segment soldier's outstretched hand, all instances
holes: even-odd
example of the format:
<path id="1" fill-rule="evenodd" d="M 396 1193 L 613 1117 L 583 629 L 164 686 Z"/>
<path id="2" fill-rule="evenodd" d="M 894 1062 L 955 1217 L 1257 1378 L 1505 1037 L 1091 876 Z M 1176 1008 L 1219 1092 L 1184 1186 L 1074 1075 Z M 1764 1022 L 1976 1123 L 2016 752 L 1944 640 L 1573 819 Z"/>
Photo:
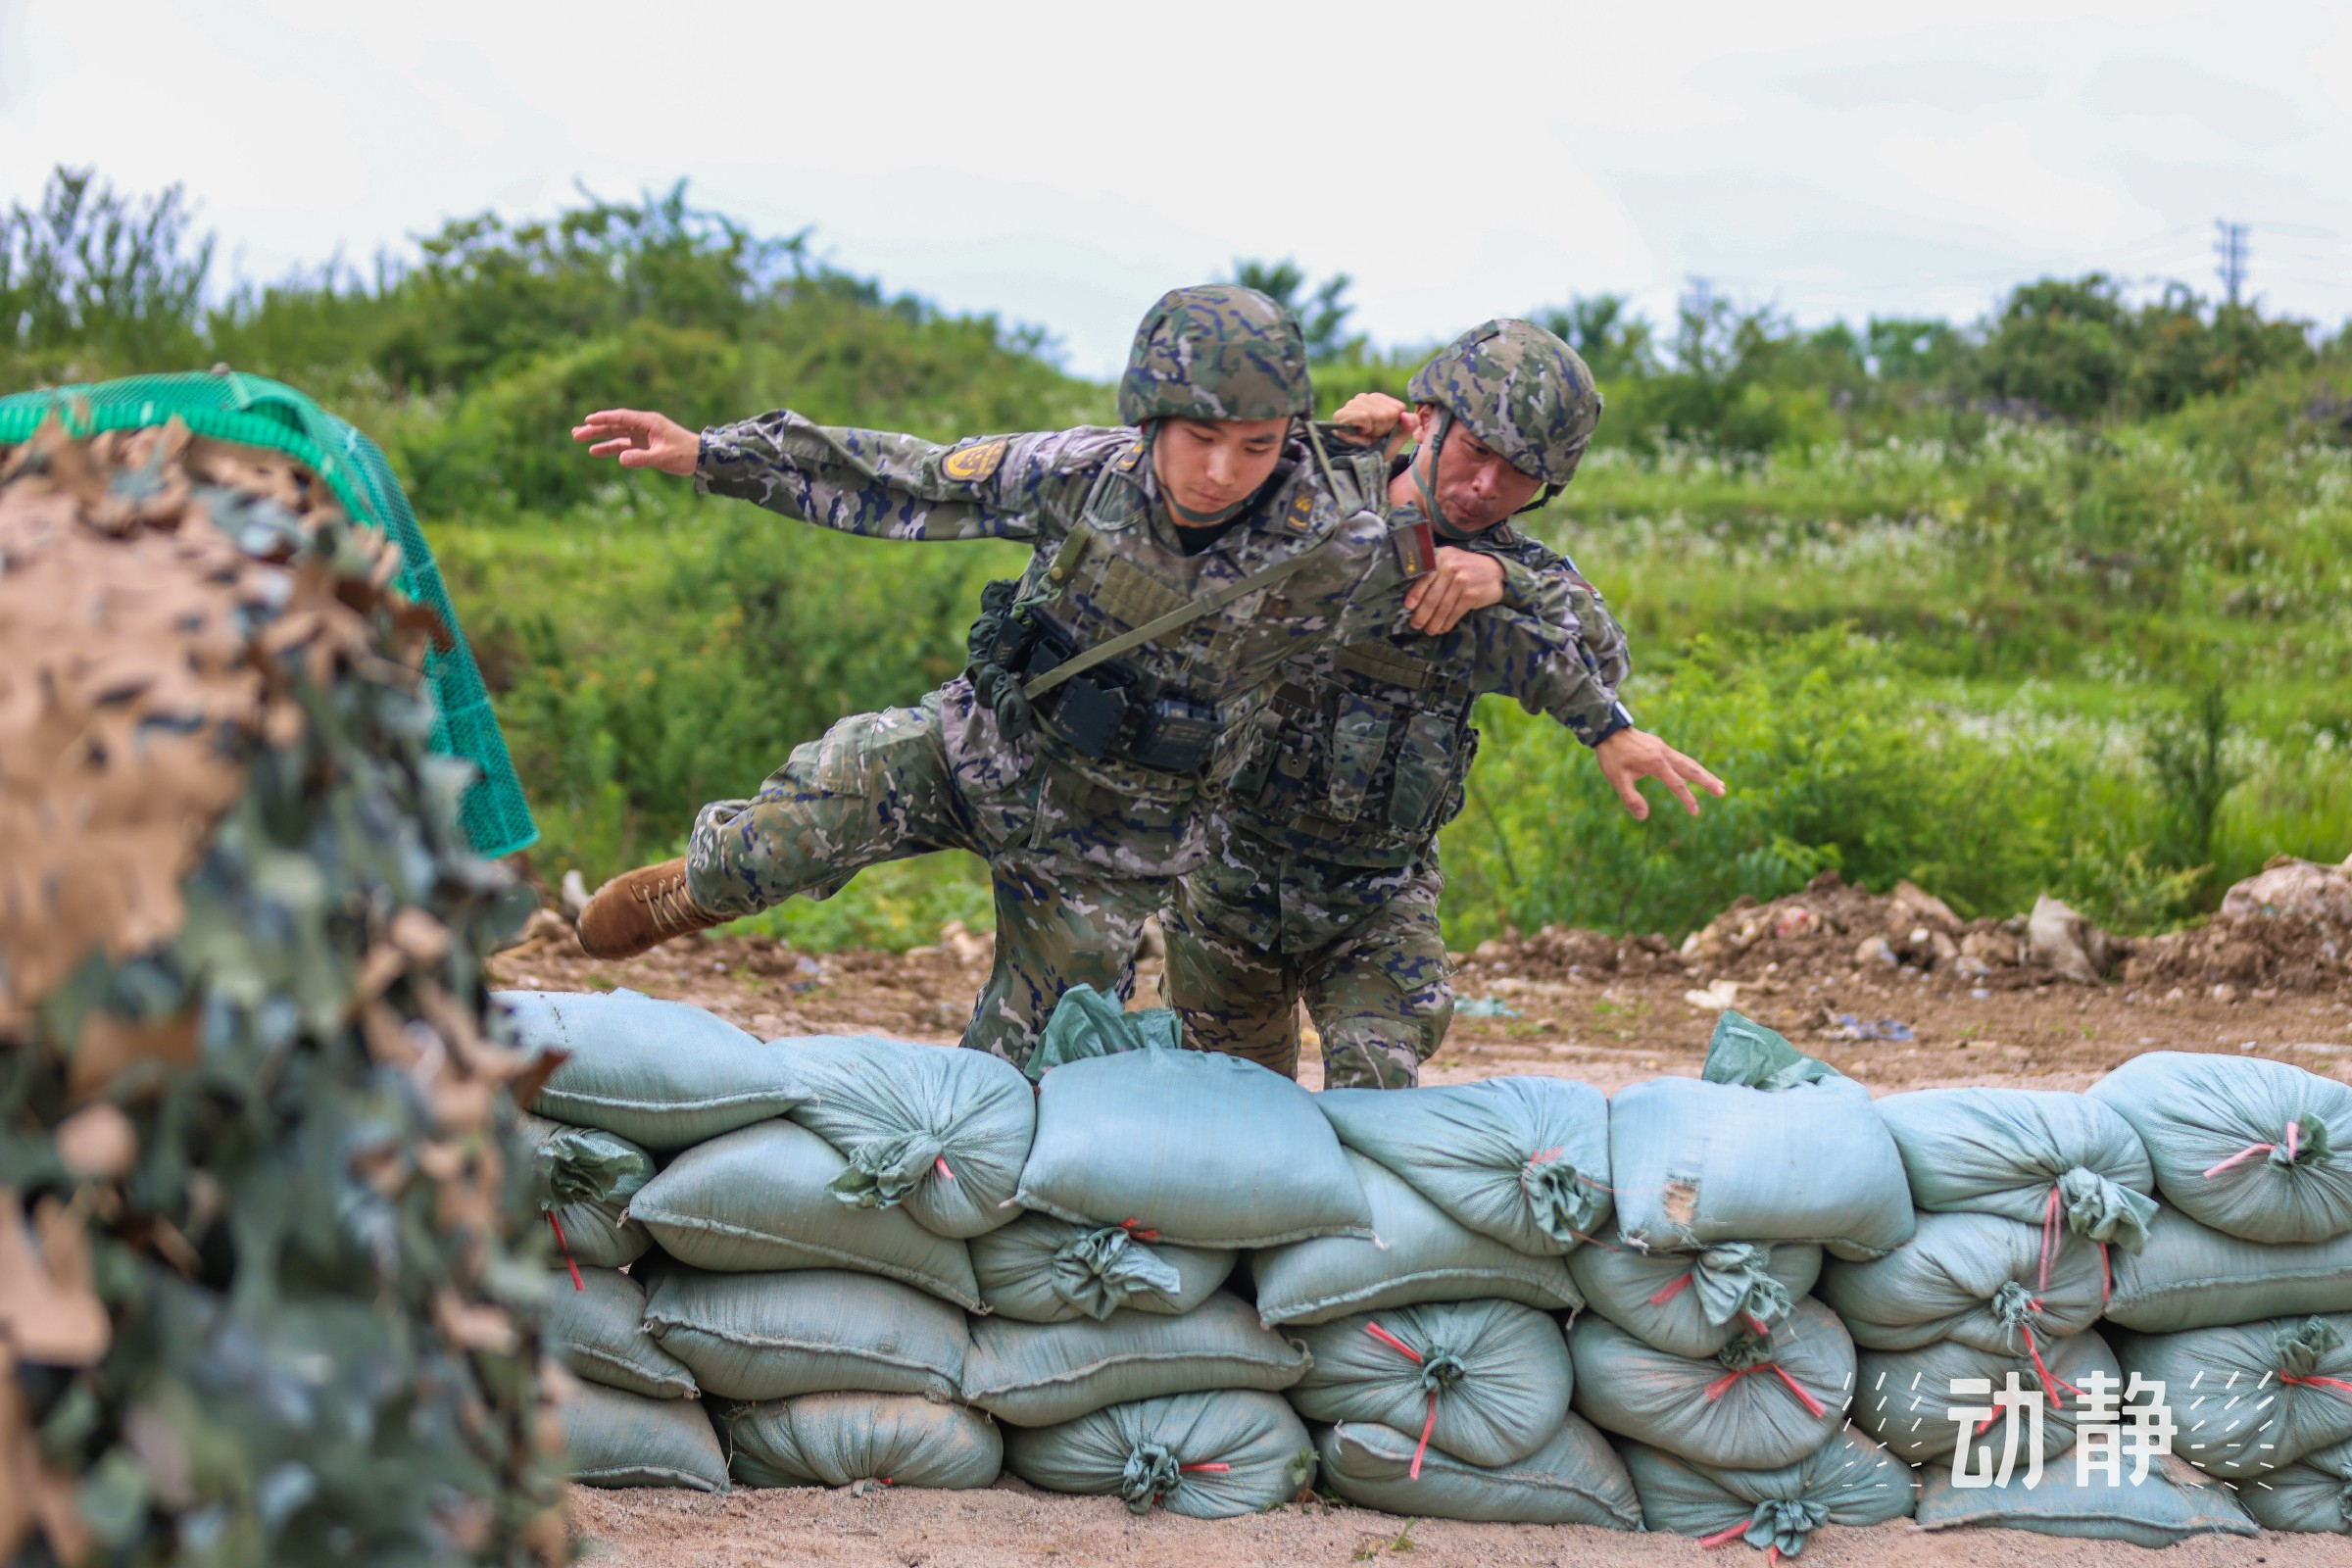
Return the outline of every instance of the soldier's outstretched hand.
<path id="1" fill-rule="evenodd" d="M 1647 820 L 1649 806 L 1637 787 L 1640 778 L 1654 778 L 1663 782 L 1690 816 L 1699 815 L 1699 807 L 1690 785 L 1694 783 L 1720 799 L 1725 793 L 1725 785 L 1700 763 L 1648 733 L 1630 728 L 1618 731 L 1600 744 L 1595 753 L 1596 762 L 1630 814 L 1638 820 Z"/>
<path id="2" fill-rule="evenodd" d="M 700 459 L 700 434 L 656 412 L 629 410 L 607 410 L 593 413 L 571 431 L 574 441 L 589 443 L 592 456 L 615 456 L 624 468 L 653 468 L 678 476 L 693 476 Z"/>

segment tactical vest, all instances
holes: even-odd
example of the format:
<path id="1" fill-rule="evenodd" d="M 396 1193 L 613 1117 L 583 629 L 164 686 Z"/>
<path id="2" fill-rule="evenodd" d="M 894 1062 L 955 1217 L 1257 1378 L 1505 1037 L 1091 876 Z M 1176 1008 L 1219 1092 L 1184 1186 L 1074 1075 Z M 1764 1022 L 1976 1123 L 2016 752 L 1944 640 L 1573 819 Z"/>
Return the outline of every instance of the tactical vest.
<path id="1" fill-rule="evenodd" d="M 1294 662 L 1262 710 L 1230 790 L 1226 812 L 1235 824 L 1256 835 L 1326 854 L 1398 861 L 1420 855 L 1438 830 L 1457 813 L 1479 736 L 1469 721 L 1475 702 L 1475 642 L 1466 630 L 1434 637 L 1410 630 L 1312 654 Z"/>
<path id="2" fill-rule="evenodd" d="M 1326 499 L 1314 460 L 1297 442 L 1250 520 L 1208 550 L 1190 557 L 1154 536 L 1143 443 L 1140 439 L 1099 474 L 1079 519 L 1054 555 L 1035 557 L 1012 597 L 1020 633 L 1000 646 L 1006 670 L 1017 679 L 1032 679 L 1087 650 L 1290 557 L 1326 547 L 1334 533 L 1386 491 L 1378 460 L 1353 451 L 1330 454 L 1343 495 Z M 1240 759 L 1240 747 L 1291 645 L 1305 646 L 1325 635 L 1308 620 L 1329 621 L 1344 606 L 1295 603 L 1286 585 L 1252 594 L 1075 676 L 1036 702 L 1033 717 L 1063 762 L 1102 788 L 1144 799 L 1161 800 L 1220 789 Z"/>

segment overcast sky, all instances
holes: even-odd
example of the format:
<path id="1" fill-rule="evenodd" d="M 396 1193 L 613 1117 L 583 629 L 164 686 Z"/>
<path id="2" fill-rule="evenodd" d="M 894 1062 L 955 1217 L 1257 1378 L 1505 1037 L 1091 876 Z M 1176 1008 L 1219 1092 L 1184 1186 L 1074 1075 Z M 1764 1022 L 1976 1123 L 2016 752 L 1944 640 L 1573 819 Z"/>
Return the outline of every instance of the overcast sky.
<path id="1" fill-rule="evenodd" d="M 267 278 L 336 254 L 361 261 L 462 213 L 550 214 L 581 183 L 612 197 L 689 177 L 697 200 L 780 233 L 809 226 L 830 262 L 956 310 L 992 310 L 1054 332 L 1075 370 L 1113 368 L 1141 311 L 1165 286 L 1227 274 L 1235 257 L 1295 258 L 1313 274 L 1351 273 L 1358 325 L 1388 344 L 1433 341 L 1486 317 L 1613 289 L 1662 317 L 1690 277 L 1807 321 L 1899 314 L 1974 318 L 2010 282 L 2093 269 L 2215 287 L 2213 219 L 2251 223 L 2250 286 L 2268 305 L 2338 323 L 2352 313 L 2352 5 L 1998 0 L 1698 5 L 1427 0 L 1418 6 L 1041 4 L 507 4 L 0 0 L 0 202 L 31 199 L 53 164 L 91 165 L 128 190 L 183 182 L 235 275 Z"/>

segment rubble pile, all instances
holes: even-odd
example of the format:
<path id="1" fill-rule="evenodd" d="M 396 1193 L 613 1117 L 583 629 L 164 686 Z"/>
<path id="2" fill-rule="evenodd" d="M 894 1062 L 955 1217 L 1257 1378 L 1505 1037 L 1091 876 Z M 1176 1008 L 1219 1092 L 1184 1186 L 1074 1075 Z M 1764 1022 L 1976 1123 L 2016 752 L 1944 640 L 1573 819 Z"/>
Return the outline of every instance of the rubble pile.
<path id="1" fill-rule="evenodd" d="M 2352 985 L 2352 856 L 2339 865 L 2328 865 L 2283 856 L 2275 858 L 2262 872 L 2231 887 L 2216 916 L 2202 928 L 2136 941 L 2123 970 L 2124 981 L 2143 988 L 2164 983 L 2324 992 Z"/>
<path id="2" fill-rule="evenodd" d="M 2024 915 L 1963 919 L 1937 897 L 1905 880 L 1882 896 L 1826 871 L 1798 892 L 1765 903 L 1743 896 L 1677 948 L 1658 935 L 1625 938 L 1560 926 L 1486 941 L 1460 960 L 1464 984 L 1509 977 L 1545 981 L 1684 973 L 1697 979 L 1751 982 L 1769 975 L 1785 980 L 1907 972 L 1935 981 L 1995 991 L 2025 989 L 2061 981 L 2083 985 L 2116 982 L 2140 989 L 2173 984 L 2330 992 L 2352 982 L 2352 859 L 2337 867 L 2280 856 L 2260 874 L 2232 887 L 2215 917 L 2195 930 L 2133 939 L 2106 932 L 2062 902 L 2045 895 Z"/>

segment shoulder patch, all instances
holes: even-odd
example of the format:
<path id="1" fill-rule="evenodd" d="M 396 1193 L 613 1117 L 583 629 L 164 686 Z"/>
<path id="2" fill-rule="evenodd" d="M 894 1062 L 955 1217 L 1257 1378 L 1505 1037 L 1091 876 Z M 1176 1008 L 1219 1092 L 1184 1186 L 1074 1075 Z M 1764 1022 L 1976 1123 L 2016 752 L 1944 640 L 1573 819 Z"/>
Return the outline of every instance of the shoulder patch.
<path id="1" fill-rule="evenodd" d="M 1302 488 L 1290 506 L 1287 521 L 1293 530 L 1304 530 L 1310 523 L 1313 508 L 1313 494 Z"/>
<path id="2" fill-rule="evenodd" d="M 943 463 L 942 470 L 949 479 L 963 483 L 972 483 L 984 480 L 996 471 L 1003 460 L 1009 443 L 1008 438 L 999 437 L 975 444 L 957 447 L 949 453 Z"/>
<path id="3" fill-rule="evenodd" d="M 1111 466 L 1123 471 L 1131 471 L 1136 468 L 1145 451 L 1145 443 L 1139 439 L 1131 442 L 1117 457 Z"/>
<path id="4" fill-rule="evenodd" d="M 1416 578 L 1434 570 L 1437 546 L 1431 526 L 1425 518 L 1392 528 L 1391 536 L 1398 564 L 1405 577 Z"/>

